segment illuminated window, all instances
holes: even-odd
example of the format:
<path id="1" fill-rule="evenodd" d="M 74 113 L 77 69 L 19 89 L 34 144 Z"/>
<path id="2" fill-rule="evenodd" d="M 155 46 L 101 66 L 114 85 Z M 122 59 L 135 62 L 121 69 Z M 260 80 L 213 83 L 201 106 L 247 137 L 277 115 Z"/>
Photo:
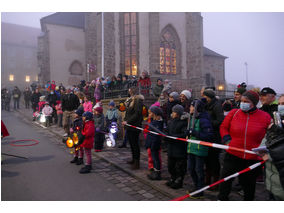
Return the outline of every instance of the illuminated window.
<path id="1" fill-rule="evenodd" d="M 175 41 L 172 34 L 168 31 L 167 31 L 162 35 L 160 43 L 160 74 L 176 74 L 176 68 L 177 64 L 176 59 L 176 48 Z"/>
<path id="2" fill-rule="evenodd" d="M 14 75 L 9 75 L 9 81 L 14 81 Z"/>
<path id="3" fill-rule="evenodd" d="M 128 75 L 137 75 L 137 54 L 136 56 L 137 48 L 136 50 L 137 44 L 137 32 L 136 19 L 137 14 L 135 13 L 124 13 L 124 18 L 123 16 L 124 24 L 124 47 L 125 51 L 124 54 L 125 74 Z"/>
<path id="4" fill-rule="evenodd" d="M 27 75 L 26 78 L 26 82 L 30 82 L 30 76 Z"/>

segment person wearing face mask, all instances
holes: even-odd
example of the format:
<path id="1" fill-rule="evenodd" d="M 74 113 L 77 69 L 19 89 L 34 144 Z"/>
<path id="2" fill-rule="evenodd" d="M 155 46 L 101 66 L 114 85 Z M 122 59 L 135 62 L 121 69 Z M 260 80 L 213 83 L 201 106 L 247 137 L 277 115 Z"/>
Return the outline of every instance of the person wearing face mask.
<path id="1" fill-rule="evenodd" d="M 266 131 L 271 122 L 271 118 L 269 114 L 256 108 L 259 98 L 258 94 L 255 92 L 250 90 L 242 94 L 240 109 L 233 109 L 225 118 L 220 127 L 220 133 L 222 138 L 222 142 L 229 146 L 247 150 L 251 150 L 259 146 L 266 133 Z M 244 152 L 235 151 L 228 149 L 226 152 L 224 159 L 224 165 L 221 172 L 221 179 L 244 169 L 258 162 L 262 159 L 257 155 L 244 153 Z M 254 200 L 256 179 L 262 168 L 258 167 L 251 171 L 240 175 L 239 180 L 244 192 L 244 201 L 250 201 Z M 229 196 L 232 184 L 232 180 L 228 180 L 228 181 L 221 183 L 219 192 L 218 199 L 224 201 L 229 200 Z"/>

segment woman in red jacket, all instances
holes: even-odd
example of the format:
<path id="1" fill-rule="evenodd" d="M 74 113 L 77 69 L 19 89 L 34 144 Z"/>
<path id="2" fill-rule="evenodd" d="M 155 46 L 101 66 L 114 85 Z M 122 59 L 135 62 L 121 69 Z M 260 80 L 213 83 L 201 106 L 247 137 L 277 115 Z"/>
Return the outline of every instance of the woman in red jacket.
<path id="1" fill-rule="evenodd" d="M 87 111 L 88 112 L 84 112 L 82 116 L 83 122 L 83 126 L 82 135 L 85 137 L 83 142 L 80 146 L 83 151 L 81 153 L 86 155 L 86 160 L 85 167 L 81 168 L 82 169 L 78 172 L 82 174 L 87 173 L 89 173 L 92 168 L 92 164 L 91 151 L 93 147 L 93 144 L 95 132 L 95 128 L 93 119 L 93 115 L 92 113 Z M 80 156 L 80 158 L 83 158 L 83 156 Z"/>
<path id="2" fill-rule="evenodd" d="M 220 133 L 224 143 L 228 144 L 229 146 L 243 149 L 250 150 L 259 146 L 266 133 L 266 131 L 271 121 L 269 114 L 256 108 L 256 106 L 259 100 L 259 95 L 253 91 L 244 92 L 241 99 L 240 108 L 231 110 L 224 120 L 220 127 Z M 257 155 L 244 153 L 244 152 L 233 151 L 228 149 L 224 159 L 224 165 L 221 174 L 221 179 L 244 169 L 261 160 Z M 259 166 L 258 168 L 242 174 L 239 176 L 239 180 L 244 192 L 244 201 L 254 200 L 256 179 L 261 169 Z M 218 197 L 219 200 L 229 200 L 228 196 L 229 196 L 231 190 L 232 180 L 229 180 L 220 184 L 220 189 Z"/>

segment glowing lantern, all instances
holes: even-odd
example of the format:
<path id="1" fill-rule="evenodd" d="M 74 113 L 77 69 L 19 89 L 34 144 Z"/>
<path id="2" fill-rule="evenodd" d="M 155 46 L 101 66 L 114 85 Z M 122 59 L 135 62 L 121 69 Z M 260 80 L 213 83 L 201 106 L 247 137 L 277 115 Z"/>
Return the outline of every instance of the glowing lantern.
<path id="1" fill-rule="evenodd" d="M 41 123 L 45 123 L 46 122 L 46 118 L 44 114 L 41 114 L 40 117 L 40 121 Z"/>
<path id="2" fill-rule="evenodd" d="M 74 147 L 74 143 L 72 139 L 69 137 L 68 138 L 66 141 L 66 144 L 68 148 L 70 148 Z"/>

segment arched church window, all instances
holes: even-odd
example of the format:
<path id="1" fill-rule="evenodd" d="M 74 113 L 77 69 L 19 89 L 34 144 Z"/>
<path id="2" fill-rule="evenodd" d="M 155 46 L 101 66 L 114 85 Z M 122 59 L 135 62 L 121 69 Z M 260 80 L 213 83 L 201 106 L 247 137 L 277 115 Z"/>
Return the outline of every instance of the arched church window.
<path id="1" fill-rule="evenodd" d="M 177 72 L 177 51 L 175 35 L 169 30 L 165 30 L 163 34 L 161 35 L 160 44 L 160 74 L 176 74 Z"/>
<path id="2" fill-rule="evenodd" d="M 84 70 L 82 65 L 81 62 L 80 62 L 76 60 L 72 62 L 69 68 L 69 71 L 71 75 L 83 75 L 83 70 Z"/>
<path id="3" fill-rule="evenodd" d="M 125 52 L 124 56 L 125 72 L 126 75 L 137 75 L 137 24 L 136 26 L 137 20 L 137 14 L 135 13 L 125 13 L 123 14 L 124 34 L 124 48 Z"/>

